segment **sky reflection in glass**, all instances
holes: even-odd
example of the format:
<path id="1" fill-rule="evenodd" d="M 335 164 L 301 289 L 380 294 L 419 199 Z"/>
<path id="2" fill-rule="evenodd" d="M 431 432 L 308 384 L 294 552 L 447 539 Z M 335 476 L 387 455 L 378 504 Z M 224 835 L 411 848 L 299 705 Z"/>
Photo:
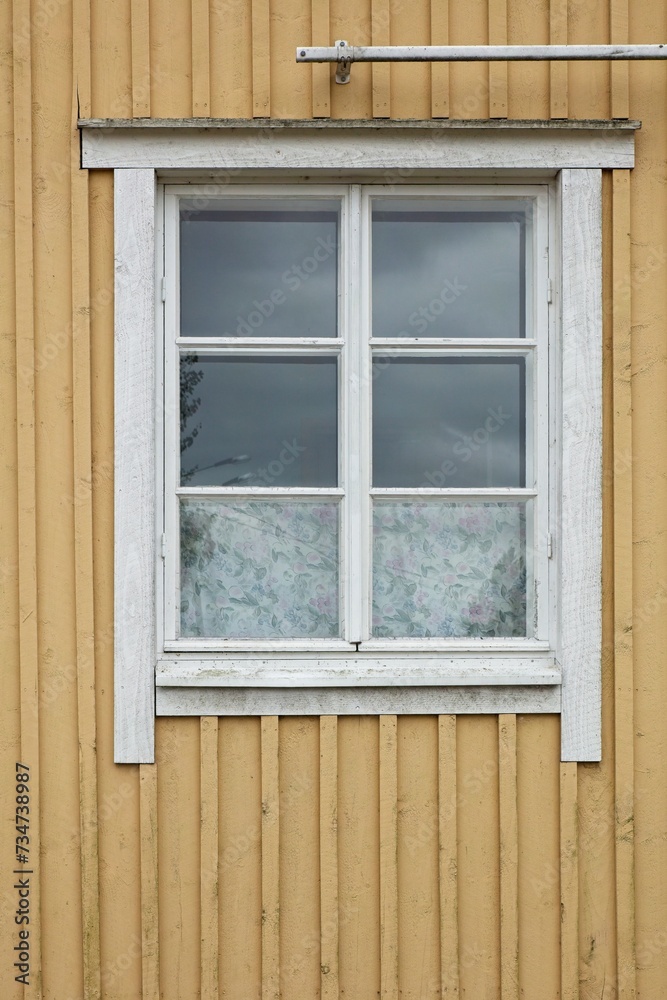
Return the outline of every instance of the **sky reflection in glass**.
<path id="1" fill-rule="evenodd" d="M 260 357 L 184 354 L 181 359 L 181 407 L 192 411 L 181 430 L 181 485 L 204 486 L 238 485 L 279 487 L 329 487 L 337 485 L 337 358 L 329 356 L 285 356 Z"/>
<path id="2" fill-rule="evenodd" d="M 512 338 L 525 336 L 525 304 L 527 234 L 530 211 L 525 202 L 490 202 L 473 207 L 473 203 L 420 201 L 416 199 L 374 201 L 372 227 L 372 321 L 374 337 Z"/>
<path id="3" fill-rule="evenodd" d="M 450 358 L 422 357 L 392 358 L 381 356 L 375 359 L 373 385 L 373 483 L 375 487 L 450 488 L 524 487 L 525 483 L 525 359 L 521 357 Z"/>
<path id="4" fill-rule="evenodd" d="M 337 337 L 337 293 L 339 202 L 289 199 L 224 201 L 212 200 L 204 208 L 188 202 L 181 202 L 180 241 L 181 337 Z"/>

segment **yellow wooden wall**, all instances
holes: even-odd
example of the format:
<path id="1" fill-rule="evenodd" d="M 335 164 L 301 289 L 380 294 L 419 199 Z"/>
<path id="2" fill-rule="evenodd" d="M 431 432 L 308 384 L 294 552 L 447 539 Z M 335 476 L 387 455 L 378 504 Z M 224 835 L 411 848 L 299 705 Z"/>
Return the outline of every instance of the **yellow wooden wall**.
<path id="1" fill-rule="evenodd" d="M 333 86 L 331 68 L 295 65 L 297 43 L 586 43 L 667 41 L 667 6 L 656 0 L 388 0 L 1 0 L 0 5 L 0 576 L 4 598 L 0 612 L 0 996 L 12 1000 L 25 994 L 13 979 L 13 784 L 15 760 L 30 764 L 33 790 L 32 982 L 24 996 L 52 1000 L 190 1000 L 195 997 L 252 1000 L 466 998 L 470 1000 L 663 1000 L 667 993 L 667 378 L 665 359 L 667 328 L 667 65 L 566 64 L 354 66 L 350 86 Z M 89 116 L 576 118 L 642 118 L 635 171 L 605 176 L 604 189 L 604 560 L 603 763 L 559 764 L 559 719 L 540 716 L 158 720 L 156 766 L 115 766 L 112 762 L 112 287 L 112 175 L 80 172 L 76 115 Z"/>

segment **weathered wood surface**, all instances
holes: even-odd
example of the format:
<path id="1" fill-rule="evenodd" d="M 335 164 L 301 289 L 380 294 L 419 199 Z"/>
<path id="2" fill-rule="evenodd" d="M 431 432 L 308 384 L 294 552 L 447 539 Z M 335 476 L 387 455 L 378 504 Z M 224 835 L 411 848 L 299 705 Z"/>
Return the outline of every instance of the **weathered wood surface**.
<path id="1" fill-rule="evenodd" d="M 563 671 L 562 706 L 562 760 L 599 760 L 601 752 L 601 718 L 600 701 L 601 679 L 602 551 L 602 388 L 602 237 L 601 170 L 572 171 L 566 170 L 561 174 L 563 259 L 562 288 L 562 384 L 563 406 L 568 418 L 564 422 L 559 473 L 562 478 L 560 524 L 556 533 L 561 574 L 562 602 L 560 630 L 560 663 Z M 589 241 L 588 232 L 599 233 L 598 241 Z M 585 505 L 586 519 L 580 515 Z"/>
<path id="2" fill-rule="evenodd" d="M 154 714 L 153 667 L 156 655 L 156 642 L 151 620 L 144 609 L 154 606 L 156 565 L 155 488 L 155 374 L 152 346 L 144 331 L 154 329 L 155 268 L 153 255 L 155 216 L 155 178 L 152 170 L 135 169 L 115 173 L 114 201 L 116 248 L 114 351 L 115 383 L 114 420 L 115 448 L 115 497 L 114 530 L 126 543 L 122 550 L 117 548 L 114 571 L 115 591 L 115 644 L 114 655 L 115 713 L 115 758 L 117 762 L 154 762 L 153 718 Z"/>

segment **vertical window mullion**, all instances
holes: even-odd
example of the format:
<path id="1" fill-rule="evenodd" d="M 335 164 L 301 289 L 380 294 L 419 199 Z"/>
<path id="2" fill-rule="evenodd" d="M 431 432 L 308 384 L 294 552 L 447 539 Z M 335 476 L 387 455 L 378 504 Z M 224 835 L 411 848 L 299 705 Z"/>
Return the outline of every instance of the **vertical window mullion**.
<path id="1" fill-rule="evenodd" d="M 362 368 L 362 338 L 361 305 L 362 301 L 361 204 L 361 189 L 359 185 L 351 185 L 345 204 L 345 221 L 342 231 L 343 246 L 341 284 L 346 298 L 342 314 L 344 318 L 344 355 L 341 384 L 344 431 L 343 450 L 345 496 L 343 518 L 344 637 L 351 642 L 358 642 L 367 636 L 368 592 L 367 579 L 368 569 L 364 567 L 365 535 L 364 495 L 367 461 L 364 446 L 366 420 L 363 401 L 366 392 Z"/>

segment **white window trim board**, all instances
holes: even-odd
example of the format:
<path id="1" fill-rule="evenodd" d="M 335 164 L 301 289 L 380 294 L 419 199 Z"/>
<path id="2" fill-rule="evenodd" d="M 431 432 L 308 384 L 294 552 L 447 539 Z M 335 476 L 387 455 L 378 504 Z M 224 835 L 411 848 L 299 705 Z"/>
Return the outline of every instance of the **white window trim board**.
<path id="1" fill-rule="evenodd" d="M 114 354 L 115 378 L 114 413 L 115 538 L 114 605 L 115 761 L 143 763 L 154 761 L 154 671 L 157 649 L 155 622 L 157 533 L 155 502 L 156 435 L 155 430 L 155 240 L 156 182 L 153 170 L 116 170 L 114 176 L 115 281 Z"/>
<path id="2" fill-rule="evenodd" d="M 290 170 L 361 173 L 370 170 L 445 171 L 492 170 L 557 170 L 565 168 L 631 168 L 634 164 L 634 132 L 639 123 L 593 122 L 559 123 L 559 127 L 546 127 L 544 122 L 517 122 L 497 127 L 477 122 L 345 122 L 331 123 L 297 122 L 248 124 L 236 121 L 214 120 L 204 123 L 195 119 L 176 127 L 173 122 L 155 121 L 147 126 L 112 120 L 82 120 L 82 166 L 86 168 L 138 168 L 192 170 L 267 171 Z"/>
<path id="3" fill-rule="evenodd" d="M 318 687 L 382 687 L 391 684 L 411 687 L 498 685 L 560 685 L 562 678 L 552 656 L 486 656 L 469 652 L 458 656 L 398 653 L 381 657 L 347 653 L 336 656 L 288 656 L 270 653 L 259 657 L 255 654 L 225 656 L 224 661 L 215 656 L 159 657 L 156 676 L 157 687 L 281 687 L 301 688 Z"/>
<path id="4" fill-rule="evenodd" d="M 601 167 L 632 166 L 632 130 L 608 130 L 624 140 L 597 149 L 567 168 L 563 169 L 554 135 L 567 136 L 575 146 L 586 130 L 535 129 L 533 139 L 540 147 L 536 169 L 559 172 L 563 263 L 559 305 L 562 325 L 562 389 L 567 418 L 563 424 L 561 470 L 562 513 L 568 536 L 554 525 L 554 538 L 562 576 L 562 619 L 555 667 L 562 672 L 562 684 L 503 686 L 321 688 L 156 687 L 157 646 L 155 565 L 158 548 L 158 521 L 155 500 L 156 410 L 155 309 L 159 296 L 155 247 L 156 171 L 162 163 L 145 164 L 153 154 L 152 129 L 128 129 L 138 165 L 115 169 L 114 193 L 115 203 L 115 534 L 124 543 L 115 550 L 115 758 L 117 762 L 153 762 L 155 705 L 159 714 L 300 714 L 323 713 L 562 712 L 562 759 L 567 760 L 598 760 L 601 742 L 601 283 Z M 173 154 L 166 166 L 190 172 L 192 130 L 173 128 L 165 137 Z M 274 149 L 258 129 L 235 128 L 256 166 L 265 151 Z M 422 162 L 420 135 L 411 131 L 407 145 L 398 137 L 392 163 Z M 479 129 L 485 141 L 477 143 L 477 154 L 461 169 L 485 172 L 490 129 Z M 118 165 L 103 133 L 93 163 L 102 168 Z M 315 144 L 328 132 L 320 131 L 308 135 Z M 442 174 L 441 165 L 427 168 L 430 176 Z M 444 129 L 439 143 L 459 133 Z M 502 129 L 497 134 L 510 141 L 513 131 Z M 86 126 L 83 151 L 94 131 Z M 335 169 L 328 143 L 327 169 Z M 523 161 L 507 157 L 512 166 L 519 170 Z M 478 137 L 469 129 L 467 135 L 474 145 Z M 222 131 L 215 138 L 222 141 L 230 133 Z M 392 143 L 389 129 L 382 141 Z"/>
<path id="5" fill-rule="evenodd" d="M 561 521 L 556 539 L 560 562 L 561 613 L 559 659 L 563 674 L 561 732 L 562 760 L 599 760 L 601 755 L 601 594 L 602 514 L 602 178 L 600 169 L 562 171 L 560 178 L 562 242 L 561 316 L 562 332 L 562 398 Z"/>
<path id="6" fill-rule="evenodd" d="M 213 715 L 228 716 L 267 715 L 351 715 L 472 714 L 559 713 L 561 709 L 560 687 L 556 686 L 441 687 L 305 688 L 231 688 L 211 687 L 157 688 L 157 714 L 161 716 Z"/>

